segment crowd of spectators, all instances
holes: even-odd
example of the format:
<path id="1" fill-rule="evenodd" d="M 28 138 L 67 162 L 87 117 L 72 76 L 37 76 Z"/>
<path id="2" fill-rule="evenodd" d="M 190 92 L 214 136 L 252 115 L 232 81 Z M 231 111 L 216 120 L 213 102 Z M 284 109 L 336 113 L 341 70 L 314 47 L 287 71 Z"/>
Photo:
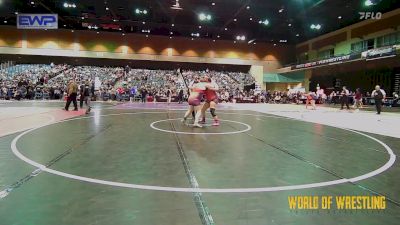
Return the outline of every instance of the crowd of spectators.
<path id="1" fill-rule="evenodd" d="M 132 101 L 136 100 L 147 101 L 165 101 L 170 97 L 175 101 L 183 102 L 188 96 L 188 87 L 196 77 L 208 76 L 219 85 L 219 97 L 221 102 L 247 102 L 281 104 L 298 104 L 305 103 L 310 94 L 317 103 L 339 104 L 343 96 L 341 91 L 328 91 L 329 95 L 317 86 L 316 92 L 308 92 L 296 90 L 279 91 L 259 90 L 254 89 L 255 80 L 250 74 L 246 73 L 213 71 L 173 70 L 158 70 L 134 69 L 119 67 L 101 67 L 91 66 L 47 65 L 38 64 L 34 65 L 19 65 L 0 71 L 0 99 L 63 99 L 66 87 L 71 79 L 79 85 L 89 82 L 96 88 L 95 97 L 100 100 Z M 349 90 L 347 96 L 351 104 L 356 95 L 355 91 Z M 363 99 L 368 99 L 371 94 L 367 92 L 363 95 Z"/>

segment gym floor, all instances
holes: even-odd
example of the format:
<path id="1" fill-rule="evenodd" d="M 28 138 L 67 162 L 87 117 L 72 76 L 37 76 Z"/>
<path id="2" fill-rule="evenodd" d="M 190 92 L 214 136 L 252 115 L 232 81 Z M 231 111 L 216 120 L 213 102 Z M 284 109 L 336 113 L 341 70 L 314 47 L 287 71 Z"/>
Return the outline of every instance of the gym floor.
<path id="1" fill-rule="evenodd" d="M 394 159 L 399 152 L 400 138 L 368 133 L 308 122 L 277 115 L 245 110 L 235 110 L 230 106 L 222 106 L 217 112 L 222 120 L 221 127 L 194 128 L 180 122 L 186 106 L 177 105 L 158 105 L 129 104 L 117 105 L 96 103 L 92 113 L 88 116 L 61 111 L 62 103 L 9 103 L 0 105 L 1 110 L 35 107 L 47 109 L 36 114 L 54 114 L 51 122 L 44 119 L 31 129 L 19 129 L 17 133 L 8 134 L 0 138 L 0 225 L 69 225 L 73 224 L 98 225 L 125 225 L 129 224 L 152 225 L 203 225 L 207 224 L 236 225 L 297 224 L 301 225 L 320 224 L 338 224 L 355 225 L 364 224 L 397 224 L 400 219 L 400 165 Z M 328 210 L 301 211 L 289 209 L 288 196 L 304 196 L 341 195 L 385 195 L 388 207 L 384 210 Z M 5 125 L 7 120 L 4 116 L 0 121 Z M 15 120 L 32 115 L 27 113 Z"/>

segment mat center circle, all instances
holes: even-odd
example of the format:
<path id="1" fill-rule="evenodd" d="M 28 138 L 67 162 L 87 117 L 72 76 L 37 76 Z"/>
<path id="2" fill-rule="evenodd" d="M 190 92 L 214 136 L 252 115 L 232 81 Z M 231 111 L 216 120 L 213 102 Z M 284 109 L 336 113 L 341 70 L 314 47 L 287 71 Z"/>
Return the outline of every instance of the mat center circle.
<path id="1" fill-rule="evenodd" d="M 182 127 L 183 126 L 184 126 L 192 129 L 189 131 L 184 131 L 176 130 L 177 127 L 171 125 L 172 121 L 180 121 L 181 119 L 177 118 L 179 119 L 168 119 L 155 121 L 150 124 L 150 127 L 155 130 L 168 133 L 182 134 L 195 135 L 224 135 L 237 134 L 247 132 L 251 130 L 252 128 L 251 126 L 245 123 L 237 121 L 229 120 L 221 120 L 220 119 L 221 123 L 220 127 L 226 126 L 230 128 L 230 129 L 234 129 L 233 131 L 221 132 L 208 132 L 208 130 L 212 130 L 214 128 L 208 124 L 204 125 L 204 127 L 202 128 L 192 127 L 189 125 L 180 122 Z M 167 129 L 161 128 L 158 126 L 163 123 L 167 123 L 170 128 L 171 129 Z M 237 129 L 231 124 L 238 124 L 242 126 L 242 128 L 241 129 Z M 204 132 L 204 128 L 208 128 L 206 132 Z"/>

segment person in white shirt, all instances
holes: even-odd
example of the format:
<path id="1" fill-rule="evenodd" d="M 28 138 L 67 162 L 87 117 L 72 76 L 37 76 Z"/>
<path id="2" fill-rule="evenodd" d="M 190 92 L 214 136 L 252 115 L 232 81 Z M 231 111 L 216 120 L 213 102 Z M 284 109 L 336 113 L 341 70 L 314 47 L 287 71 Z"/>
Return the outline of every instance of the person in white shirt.
<path id="1" fill-rule="evenodd" d="M 382 103 L 386 97 L 386 94 L 384 90 L 379 87 L 381 86 L 377 85 L 375 86 L 375 90 L 372 92 L 371 97 L 373 97 L 375 101 L 375 104 L 378 116 L 381 112 L 382 108 Z"/>

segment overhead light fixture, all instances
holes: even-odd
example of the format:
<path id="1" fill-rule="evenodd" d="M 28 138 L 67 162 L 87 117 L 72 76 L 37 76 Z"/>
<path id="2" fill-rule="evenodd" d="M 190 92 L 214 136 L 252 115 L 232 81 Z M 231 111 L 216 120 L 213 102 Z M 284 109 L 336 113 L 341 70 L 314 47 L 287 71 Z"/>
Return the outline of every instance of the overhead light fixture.
<path id="1" fill-rule="evenodd" d="M 191 36 L 194 37 L 200 37 L 200 34 L 198 33 L 191 33 Z"/>
<path id="2" fill-rule="evenodd" d="M 212 2 L 211 5 L 214 6 L 217 4 L 214 2 Z"/>
<path id="3" fill-rule="evenodd" d="M 213 41 L 214 42 L 216 42 L 215 38 Z"/>
<path id="4" fill-rule="evenodd" d="M 229 30 L 227 29 L 229 28 L 224 28 L 225 31 Z"/>
<path id="5" fill-rule="evenodd" d="M 174 25 L 176 24 L 171 24 L 172 27 L 176 26 Z"/>
<path id="6" fill-rule="evenodd" d="M 365 6 L 371 6 L 375 4 L 370 0 L 366 0 L 364 3 Z"/>
<path id="7" fill-rule="evenodd" d="M 281 9 L 280 8 L 278 12 L 281 13 L 285 10 L 282 8 Z"/>
<path id="8" fill-rule="evenodd" d="M 287 43 L 287 42 L 286 38 L 285 40 L 281 40 L 278 42 L 283 43 Z"/>
<path id="9" fill-rule="evenodd" d="M 8 21 L 6 20 L 4 20 L 4 22 L 6 25 Z"/>
<path id="10" fill-rule="evenodd" d="M 263 20 L 261 20 L 260 19 L 259 24 L 267 25 L 265 26 L 269 25 L 269 20 L 267 19 Z"/>
<path id="11" fill-rule="evenodd" d="M 237 19 L 235 17 L 233 21 L 235 21 L 236 23 Z"/>
<path id="12" fill-rule="evenodd" d="M 250 8 L 250 6 L 247 6 L 246 9 L 249 10 Z"/>
<path id="13" fill-rule="evenodd" d="M 322 26 L 319 24 L 311 24 L 310 28 L 314 30 L 320 30 Z"/>
<path id="14" fill-rule="evenodd" d="M 171 9 L 178 10 L 182 10 L 183 9 L 180 5 L 179 0 L 175 0 L 175 4 L 171 6 Z"/>
<path id="15" fill-rule="evenodd" d="M 201 27 L 203 26 L 199 26 L 199 29 L 203 28 Z"/>
<path id="16" fill-rule="evenodd" d="M 75 3 L 72 3 L 64 2 L 63 6 L 65 7 L 63 8 L 76 8 L 77 7 Z M 32 2 L 31 3 L 32 5 Z"/>
<path id="17" fill-rule="evenodd" d="M 104 8 L 108 11 L 109 9 L 109 7 Z"/>
<path id="18" fill-rule="evenodd" d="M 246 39 L 247 38 L 243 35 L 238 35 L 237 37 L 236 35 L 236 40 L 241 41 L 245 41 Z"/>
<path id="19" fill-rule="evenodd" d="M 254 20 L 252 19 L 254 18 L 250 17 L 250 21 Z"/>
<path id="20" fill-rule="evenodd" d="M 220 38 L 220 35 L 218 35 L 217 38 Z"/>
<path id="21" fill-rule="evenodd" d="M 30 4 L 34 5 L 36 3 L 33 1 L 31 1 Z"/>
<path id="22" fill-rule="evenodd" d="M 148 14 L 148 10 L 144 9 L 136 8 L 135 11 L 136 14 L 140 15 L 144 15 Z"/>
<path id="23" fill-rule="evenodd" d="M 297 34 L 296 33 L 296 37 L 299 37 L 301 35 Z"/>
<path id="24" fill-rule="evenodd" d="M 338 19 L 342 19 L 342 16 L 338 16 Z"/>
<path id="25" fill-rule="evenodd" d="M 290 27 L 293 25 L 290 23 L 287 25 Z"/>
<path id="26" fill-rule="evenodd" d="M 209 14 L 201 13 L 198 15 L 199 20 L 202 21 L 210 21 L 212 18 L 213 17 Z"/>

